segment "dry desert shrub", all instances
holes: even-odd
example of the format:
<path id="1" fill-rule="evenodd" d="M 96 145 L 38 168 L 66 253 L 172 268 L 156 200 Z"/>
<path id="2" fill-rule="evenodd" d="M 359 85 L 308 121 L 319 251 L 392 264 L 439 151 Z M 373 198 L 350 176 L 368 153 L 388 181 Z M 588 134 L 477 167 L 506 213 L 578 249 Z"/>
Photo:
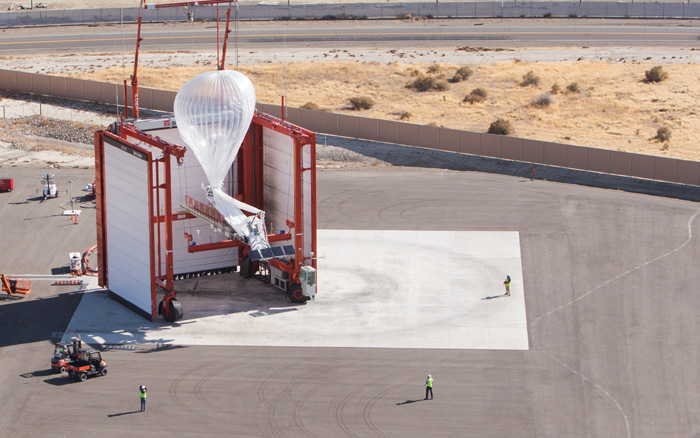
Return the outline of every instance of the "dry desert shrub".
<path id="1" fill-rule="evenodd" d="M 523 76 L 521 83 L 520 81 L 520 86 L 524 87 L 529 86 L 535 86 L 535 87 L 539 86 L 540 82 L 540 77 L 535 74 L 532 70 L 530 70 L 524 75 Z"/>
<path id="2" fill-rule="evenodd" d="M 443 79 L 430 76 L 422 76 L 417 78 L 412 82 L 407 85 L 407 88 L 412 89 L 416 91 L 422 92 L 437 91 L 446 91 L 449 87 L 446 81 Z"/>
<path id="3" fill-rule="evenodd" d="M 670 140 L 672 133 L 671 129 L 667 127 L 662 127 L 657 130 L 657 135 L 653 138 L 658 141 L 663 142 L 667 142 Z"/>
<path id="4" fill-rule="evenodd" d="M 507 120 L 500 118 L 491 123 L 489 127 L 487 132 L 491 134 L 504 135 L 508 135 L 513 134 L 514 130 L 511 123 Z"/>
<path id="5" fill-rule="evenodd" d="M 481 88 L 474 88 L 469 94 L 465 96 L 462 102 L 466 102 L 471 104 L 476 103 L 480 103 L 485 101 L 488 95 L 485 89 Z"/>
<path id="6" fill-rule="evenodd" d="M 568 92 L 575 93 L 576 93 L 580 92 L 580 88 L 578 83 L 576 82 L 570 82 L 572 83 L 568 84 L 566 88 Z"/>
<path id="7" fill-rule="evenodd" d="M 535 107 L 540 108 L 544 108 L 548 107 L 553 103 L 553 99 L 549 93 L 545 93 L 532 100 L 531 104 Z"/>
<path id="8" fill-rule="evenodd" d="M 458 69 L 450 80 L 451 81 L 449 82 L 456 83 L 468 80 L 473 74 L 475 72 L 471 68 L 467 66 L 463 66 Z"/>
<path id="9" fill-rule="evenodd" d="M 357 111 L 362 110 L 366 110 L 370 109 L 375 105 L 375 101 L 371 98 L 366 96 L 359 96 L 348 99 L 353 109 Z"/>
<path id="10" fill-rule="evenodd" d="M 662 66 L 656 66 L 645 72 L 645 78 L 646 82 L 651 83 L 656 83 L 664 81 L 668 78 L 668 73 L 664 71 Z"/>
<path id="11" fill-rule="evenodd" d="M 442 65 L 438 63 L 433 63 L 435 64 L 431 64 L 427 69 L 427 72 L 430 74 L 438 74 L 442 72 L 444 70 L 443 69 Z"/>
<path id="12" fill-rule="evenodd" d="M 399 120 L 404 121 L 409 121 L 413 114 L 407 111 L 404 111 L 399 114 Z"/>
<path id="13" fill-rule="evenodd" d="M 300 107 L 300 108 L 310 110 L 322 111 L 322 108 L 318 105 L 312 102 L 307 102 Z"/>
<path id="14" fill-rule="evenodd" d="M 560 91 L 561 93 L 561 87 L 556 83 L 552 85 L 550 92 L 553 95 L 557 95 Z"/>

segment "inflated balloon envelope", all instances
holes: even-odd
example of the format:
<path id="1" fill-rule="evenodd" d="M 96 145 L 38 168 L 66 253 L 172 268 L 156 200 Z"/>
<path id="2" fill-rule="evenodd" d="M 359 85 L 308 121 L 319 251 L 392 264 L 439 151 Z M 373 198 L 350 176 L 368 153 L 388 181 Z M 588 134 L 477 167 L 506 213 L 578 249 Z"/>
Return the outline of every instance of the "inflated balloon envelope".
<path id="1" fill-rule="evenodd" d="M 204 171 L 209 183 L 206 187 L 208 199 L 237 233 L 247 238 L 249 244 L 253 250 L 269 247 L 264 225 L 264 212 L 256 208 L 235 199 L 224 192 L 222 188 L 225 177 L 234 161 L 252 120 L 255 109 L 255 91 L 252 82 L 240 72 L 229 70 L 204 72 L 188 82 L 179 90 L 174 103 L 174 110 L 179 133 L 187 145 L 192 150 Z M 254 216 L 246 216 L 243 211 L 251 212 Z"/>

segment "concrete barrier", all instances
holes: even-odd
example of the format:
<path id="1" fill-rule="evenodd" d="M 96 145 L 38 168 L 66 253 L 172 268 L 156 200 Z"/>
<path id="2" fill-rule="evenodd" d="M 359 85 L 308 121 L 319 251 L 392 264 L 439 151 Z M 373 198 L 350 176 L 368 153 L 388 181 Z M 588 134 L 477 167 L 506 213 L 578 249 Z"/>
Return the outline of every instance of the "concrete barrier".
<path id="1" fill-rule="evenodd" d="M 518 1 L 500 2 L 496 1 L 440 2 L 429 2 L 314 4 L 291 4 L 287 1 L 276 4 L 247 4 L 238 6 L 238 19 L 248 21 L 290 19 L 307 19 L 311 20 L 353 18 L 392 19 L 409 15 L 439 18 L 492 18 L 496 17 L 517 18 L 540 18 L 544 16 L 559 18 L 653 18 L 700 19 L 700 4 L 692 2 L 625 2 L 621 1 L 605 2 L 592 1 L 582 2 L 552 2 L 544 1 L 528 2 Z M 139 15 L 139 7 L 127 8 L 106 8 L 75 10 L 28 10 L 0 12 L 0 27 L 73 25 L 78 24 L 135 22 Z M 143 10 L 143 22 L 148 23 L 172 21 L 186 21 L 187 17 L 184 8 L 161 8 Z M 216 19 L 216 8 L 210 5 L 200 5 L 192 7 L 195 21 L 207 21 Z"/>

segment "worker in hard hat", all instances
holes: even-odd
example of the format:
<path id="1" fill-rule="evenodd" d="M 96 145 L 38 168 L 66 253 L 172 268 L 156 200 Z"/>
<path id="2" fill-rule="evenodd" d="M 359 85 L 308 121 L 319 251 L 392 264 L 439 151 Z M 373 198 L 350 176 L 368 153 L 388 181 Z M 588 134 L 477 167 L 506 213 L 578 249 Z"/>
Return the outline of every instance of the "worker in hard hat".
<path id="1" fill-rule="evenodd" d="M 145 385 L 141 385 L 139 388 L 139 392 L 141 405 L 141 412 L 147 411 L 146 410 L 146 405 L 147 389 Z"/>
<path id="2" fill-rule="evenodd" d="M 430 399 L 433 399 L 433 389 L 432 391 L 433 384 L 433 380 L 430 374 L 428 374 L 426 379 L 425 386 L 426 387 L 425 400 L 429 399 L 428 398 L 428 394 L 430 394 Z"/>

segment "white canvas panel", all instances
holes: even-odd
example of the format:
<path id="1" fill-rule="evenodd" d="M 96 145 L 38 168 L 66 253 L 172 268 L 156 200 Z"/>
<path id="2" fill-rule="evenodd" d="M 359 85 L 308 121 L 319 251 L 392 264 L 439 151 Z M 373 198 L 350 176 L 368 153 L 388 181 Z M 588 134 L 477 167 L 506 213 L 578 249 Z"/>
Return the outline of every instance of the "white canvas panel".
<path id="1" fill-rule="evenodd" d="M 286 229 L 286 219 L 294 219 L 294 207 L 293 150 L 293 139 L 283 134 L 268 128 L 263 128 L 264 162 L 264 208 L 266 215 L 266 224 L 269 233 L 277 233 L 282 229 Z"/>
<path id="2" fill-rule="evenodd" d="M 312 240 L 315 238 L 312 233 L 312 206 L 311 199 L 312 189 L 311 172 L 307 171 L 302 173 L 302 184 L 303 202 L 302 206 L 303 210 L 303 230 L 304 240 L 303 253 L 305 257 L 310 257 L 312 250 Z M 311 168 L 311 145 L 307 145 L 302 148 L 302 162 L 304 168 Z"/>
<path id="3" fill-rule="evenodd" d="M 148 162 L 137 157 L 105 141 L 105 185 L 106 231 L 108 274 L 108 285 L 110 290 L 147 313 L 151 314 L 151 288 L 149 238 L 148 179 Z"/>

